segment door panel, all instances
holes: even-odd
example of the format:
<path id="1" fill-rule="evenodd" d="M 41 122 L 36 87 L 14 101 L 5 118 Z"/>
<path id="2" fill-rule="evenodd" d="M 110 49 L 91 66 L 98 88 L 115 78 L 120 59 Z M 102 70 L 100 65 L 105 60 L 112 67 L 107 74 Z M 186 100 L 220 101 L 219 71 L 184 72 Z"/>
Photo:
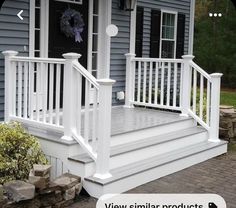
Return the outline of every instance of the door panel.
<path id="1" fill-rule="evenodd" d="M 61 58 L 63 53 L 73 52 L 78 53 L 82 55 L 80 62 L 86 69 L 87 63 L 87 59 L 88 25 L 88 1 L 83 1 L 82 5 L 68 3 L 55 1 L 50 0 L 49 17 L 50 15 L 49 24 L 49 57 L 52 58 Z M 82 42 L 76 42 L 74 37 L 67 37 L 62 31 L 61 33 L 60 25 L 61 15 L 69 8 L 73 9 L 77 11 L 81 14 L 85 24 L 84 29 L 81 35 L 83 40 Z"/>

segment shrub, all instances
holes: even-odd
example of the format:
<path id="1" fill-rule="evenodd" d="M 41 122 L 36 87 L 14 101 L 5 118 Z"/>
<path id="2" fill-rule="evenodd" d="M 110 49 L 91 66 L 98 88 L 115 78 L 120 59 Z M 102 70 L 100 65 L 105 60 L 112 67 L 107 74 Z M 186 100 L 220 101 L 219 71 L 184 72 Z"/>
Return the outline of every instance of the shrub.
<path id="1" fill-rule="evenodd" d="M 0 124 L 0 185 L 8 181 L 15 180 L 24 180 L 28 178 L 29 172 L 32 168 L 34 164 L 47 164 L 47 160 L 40 147 L 39 143 L 36 138 L 27 133 L 23 127 L 19 124 L 14 122 L 15 123 L 4 124 Z"/>

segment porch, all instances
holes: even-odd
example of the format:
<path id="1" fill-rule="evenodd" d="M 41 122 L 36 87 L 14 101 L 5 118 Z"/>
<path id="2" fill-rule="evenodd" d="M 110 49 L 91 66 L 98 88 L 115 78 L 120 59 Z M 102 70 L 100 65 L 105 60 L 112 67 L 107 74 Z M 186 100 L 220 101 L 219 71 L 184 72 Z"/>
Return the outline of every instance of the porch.
<path id="1" fill-rule="evenodd" d="M 98 80 L 79 63 L 80 54 L 71 53 L 64 54 L 62 59 L 23 57 L 17 56 L 17 52 L 5 50 L 5 122 L 16 121 L 23 123 L 34 135 L 39 136 L 45 151 L 62 159 L 73 173 L 81 175 L 84 179 L 84 186 L 91 195 L 98 197 L 105 193 L 122 192 L 134 187 L 163 176 L 185 168 L 223 153 L 227 151 L 227 144 L 219 139 L 218 133 L 219 127 L 219 108 L 220 78 L 222 74 L 208 74 L 192 61 L 193 56 L 183 56 L 183 59 L 172 59 L 138 58 L 131 54 L 127 54 L 126 73 L 126 87 L 125 106 L 112 107 L 111 103 L 114 80 L 106 79 Z"/>

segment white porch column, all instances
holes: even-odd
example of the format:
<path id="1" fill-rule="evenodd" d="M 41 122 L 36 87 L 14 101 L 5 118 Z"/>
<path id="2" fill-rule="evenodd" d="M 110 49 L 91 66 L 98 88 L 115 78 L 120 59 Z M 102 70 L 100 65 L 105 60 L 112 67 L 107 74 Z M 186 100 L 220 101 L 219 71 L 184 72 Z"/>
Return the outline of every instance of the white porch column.
<path id="1" fill-rule="evenodd" d="M 210 124 L 209 137 L 210 137 L 209 141 L 214 142 L 220 142 L 219 135 L 219 127 L 220 109 L 220 94 L 221 82 L 221 78 L 223 74 L 219 73 L 213 73 L 215 74 L 211 74 L 212 85 L 211 92 L 211 98 L 210 117 Z"/>
<path id="2" fill-rule="evenodd" d="M 10 120 L 10 116 L 12 115 L 13 111 L 13 97 L 15 94 L 13 95 L 12 90 L 13 90 L 12 85 L 13 87 L 13 82 L 17 81 L 15 80 L 13 80 L 13 71 L 10 60 L 12 60 L 10 59 L 18 54 L 18 52 L 14 51 L 5 51 L 1 53 L 5 56 L 5 93 L 4 110 L 4 118 L 5 122 L 9 122 Z"/>
<path id="3" fill-rule="evenodd" d="M 74 77 L 73 62 L 78 60 L 81 56 L 80 54 L 74 53 L 67 53 L 62 56 L 66 59 L 64 71 L 64 85 L 63 96 L 64 94 L 63 103 L 63 121 L 64 131 L 64 135 L 61 139 L 68 140 L 73 140 L 72 136 L 72 132 L 75 127 L 75 110 L 74 93 L 73 93 L 75 88 Z"/>
<path id="4" fill-rule="evenodd" d="M 190 104 L 191 86 L 191 72 L 190 63 L 194 57 L 195 56 L 189 55 L 184 55 L 183 57 L 182 55 L 183 61 L 182 78 L 182 98 L 181 102 L 182 106 L 182 112 L 181 116 L 188 116 L 188 111 L 190 108 Z"/>
<path id="5" fill-rule="evenodd" d="M 191 54 L 192 56 L 193 52 L 194 36 L 194 25 L 195 19 L 194 21 L 195 15 L 195 0 L 191 0 L 190 7 L 190 18 L 189 33 L 189 39 L 188 54 Z"/>
<path id="6" fill-rule="evenodd" d="M 98 77 L 101 78 L 109 78 L 110 76 L 110 54 L 111 38 L 106 34 L 106 30 L 107 26 L 111 24 L 112 3 L 112 0 L 100 0 L 99 3 L 99 13 L 98 32 L 98 66 L 99 72 Z"/>
<path id="7" fill-rule="evenodd" d="M 135 5 L 134 11 L 131 11 L 130 24 L 130 48 L 129 53 L 131 54 L 135 54 L 136 38 L 136 23 L 137 7 L 137 1 Z"/>
<path id="8" fill-rule="evenodd" d="M 98 126 L 98 142 L 96 168 L 96 172 L 94 176 L 101 179 L 105 179 L 111 177 L 111 174 L 109 173 L 110 169 L 109 162 L 110 164 L 110 151 L 111 129 L 111 115 L 112 93 L 112 86 L 115 82 L 114 80 L 108 79 L 100 79 L 102 80 L 98 80 L 99 86 L 99 105 Z"/>

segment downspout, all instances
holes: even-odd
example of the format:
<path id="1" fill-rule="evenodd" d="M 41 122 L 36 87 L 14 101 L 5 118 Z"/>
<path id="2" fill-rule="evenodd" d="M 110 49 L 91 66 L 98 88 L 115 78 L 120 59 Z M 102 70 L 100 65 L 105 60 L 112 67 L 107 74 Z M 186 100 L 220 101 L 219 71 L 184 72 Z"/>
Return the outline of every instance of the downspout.
<path id="1" fill-rule="evenodd" d="M 195 0 L 191 0 L 190 9 L 190 18 L 189 33 L 189 41 L 188 54 L 191 55 L 193 54 L 193 50 L 194 38 L 194 26 L 195 10 Z"/>

